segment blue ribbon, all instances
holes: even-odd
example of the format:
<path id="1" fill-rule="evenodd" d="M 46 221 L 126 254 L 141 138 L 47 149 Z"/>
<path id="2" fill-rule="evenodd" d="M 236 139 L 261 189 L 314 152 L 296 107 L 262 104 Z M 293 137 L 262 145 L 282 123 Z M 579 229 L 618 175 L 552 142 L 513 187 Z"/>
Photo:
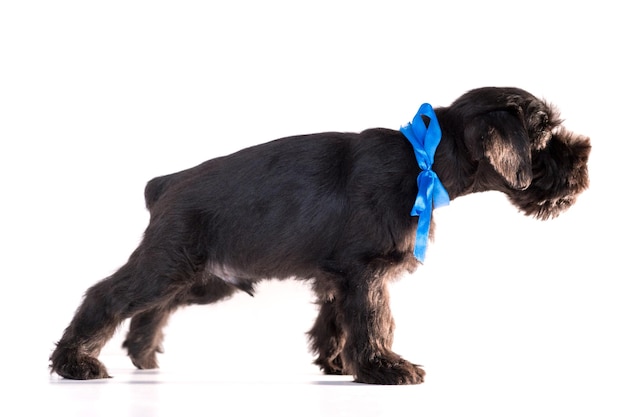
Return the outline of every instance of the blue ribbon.
<path id="1" fill-rule="evenodd" d="M 414 251 L 415 257 L 422 263 L 424 262 L 426 249 L 428 241 L 431 218 L 433 208 L 448 205 L 450 201 L 447 191 L 432 168 L 437 147 L 441 139 L 441 130 L 435 112 L 430 104 L 424 103 L 419 109 L 412 122 L 399 129 L 409 141 L 413 147 L 417 162 L 421 170 L 417 178 L 418 193 L 411 214 L 413 216 L 419 216 L 416 234 L 416 241 Z M 427 128 L 422 116 L 427 116 L 430 120 Z"/>

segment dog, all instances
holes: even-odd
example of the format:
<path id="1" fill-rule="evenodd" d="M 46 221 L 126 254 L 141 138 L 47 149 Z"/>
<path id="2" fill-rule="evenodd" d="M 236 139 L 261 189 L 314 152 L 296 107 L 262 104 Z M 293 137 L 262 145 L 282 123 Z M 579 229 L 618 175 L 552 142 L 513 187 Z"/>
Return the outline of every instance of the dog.
<path id="1" fill-rule="evenodd" d="M 414 253 L 419 216 L 411 215 L 419 189 L 416 178 L 427 169 L 418 164 L 414 147 L 401 131 L 377 128 L 357 133 L 322 133 L 279 139 L 202 163 L 191 169 L 153 179 L 145 187 L 145 200 L 151 219 L 140 244 L 120 270 L 89 288 L 78 310 L 51 355 L 50 371 L 69 379 L 109 378 L 106 368 L 97 358 L 101 349 L 124 319 L 131 319 L 124 345 L 134 365 L 140 369 L 156 368 L 163 338 L 162 330 L 170 315 L 181 306 L 214 303 L 243 290 L 253 296 L 255 284 L 262 280 L 294 278 L 308 281 L 318 300 L 319 314 L 308 335 L 315 362 L 325 374 L 352 375 L 357 382 L 376 384 L 418 384 L 424 381 L 425 371 L 392 351 L 394 323 L 390 310 L 387 285 L 390 280 L 415 269 L 420 263 Z M 486 87 L 468 91 L 449 106 L 436 108 L 433 115 L 440 127 L 440 138 L 431 168 L 450 200 L 467 194 L 492 190 L 501 191 L 523 213 L 543 220 L 553 218 L 571 206 L 589 183 L 587 163 L 591 148 L 589 138 L 565 130 L 555 107 L 523 90 L 510 87 Z M 434 120 L 421 116 L 424 125 L 430 127 Z"/>

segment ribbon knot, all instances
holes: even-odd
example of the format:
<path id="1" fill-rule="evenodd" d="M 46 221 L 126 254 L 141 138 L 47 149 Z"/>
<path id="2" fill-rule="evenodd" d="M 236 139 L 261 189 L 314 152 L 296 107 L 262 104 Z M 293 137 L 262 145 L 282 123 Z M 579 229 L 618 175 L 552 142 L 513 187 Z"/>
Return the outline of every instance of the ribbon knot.
<path id="1" fill-rule="evenodd" d="M 411 216 L 419 216 L 416 234 L 416 241 L 414 251 L 415 257 L 422 263 L 424 262 L 433 208 L 448 205 L 450 201 L 448 194 L 437 175 L 432 169 L 435 153 L 441 138 L 441 130 L 435 112 L 430 104 L 424 102 L 419 109 L 412 122 L 400 128 L 400 130 L 412 145 L 418 165 L 421 170 L 417 178 L 418 191 L 414 205 L 411 212 Z M 423 115 L 429 119 L 428 125 L 424 122 Z"/>

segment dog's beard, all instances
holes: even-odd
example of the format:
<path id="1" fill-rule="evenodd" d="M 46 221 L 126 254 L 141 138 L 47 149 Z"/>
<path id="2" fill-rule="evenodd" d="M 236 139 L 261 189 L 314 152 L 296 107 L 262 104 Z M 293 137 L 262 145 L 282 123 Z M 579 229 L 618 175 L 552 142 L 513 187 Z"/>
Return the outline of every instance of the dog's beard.
<path id="1" fill-rule="evenodd" d="M 567 196 L 567 197 L 539 202 L 534 206 L 529 209 L 525 210 L 525 214 L 532 216 L 540 220 L 547 220 L 558 217 L 563 212 L 572 206 L 576 200 L 576 196 Z"/>
<path id="2" fill-rule="evenodd" d="M 570 194 L 557 197 L 535 200 L 532 196 L 533 191 L 532 186 L 528 189 L 521 192 L 509 193 L 508 196 L 510 201 L 524 214 L 541 220 L 549 220 L 557 217 L 571 207 L 576 201 L 578 196 L 585 188 L 574 191 Z"/>
<path id="3" fill-rule="evenodd" d="M 591 148 L 589 138 L 574 135 L 569 132 L 563 132 L 558 136 L 553 137 L 548 146 L 538 151 L 533 154 L 533 180 L 530 186 L 525 190 L 506 190 L 509 200 L 525 214 L 541 220 L 548 220 L 556 217 L 568 209 L 576 202 L 578 195 L 588 188 L 589 184 L 587 163 Z"/>

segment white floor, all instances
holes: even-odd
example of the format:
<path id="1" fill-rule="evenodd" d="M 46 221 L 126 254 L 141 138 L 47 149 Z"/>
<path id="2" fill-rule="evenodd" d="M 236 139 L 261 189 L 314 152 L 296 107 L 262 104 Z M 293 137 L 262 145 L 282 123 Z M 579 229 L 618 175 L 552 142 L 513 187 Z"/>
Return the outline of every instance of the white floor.
<path id="1" fill-rule="evenodd" d="M 322 375 L 312 368 L 294 366 L 276 373 L 263 368 L 246 368 L 244 363 L 183 369 L 172 367 L 156 371 L 136 371 L 119 356 L 104 357 L 114 378 L 108 380 L 81 382 L 64 380 L 56 376 L 42 376 L 37 381 L 31 380 L 18 388 L 18 395 L 10 397 L 0 408 L 7 407 L 11 415 L 113 416 L 270 416 L 465 416 L 622 416 L 625 409 L 618 386 L 608 391 L 602 381 L 587 380 L 583 368 L 575 380 L 530 368 L 528 374 L 497 379 L 505 374 L 488 365 L 483 375 L 467 373 L 467 368 L 458 370 L 458 375 L 449 369 L 430 370 L 432 374 L 426 383 L 419 386 L 373 386 L 353 383 L 349 377 L 332 377 Z"/>
<path id="2" fill-rule="evenodd" d="M 54 396 L 54 403 L 67 407 L 68 415 L 93 416 L 99 415 L 114 416 L 171 416 L 178 415 L 193 416 L 197 415 L 234 416 L 266 415 L 291 416 L 341 416 L 357 415 L 368 416 L 404 414 L 419 396 L 419 387 L 372 387 L 351 382 L 351 378 L 322 376 L 313 369 L 309 371 L 294 368 L 292 373 L 284 371 L 279 374 L 261 373 L 233 369 L 229 372 L 206 373 L 190 370 L 134 371 L 126 369 L 115 369 L 115 378 L 104 382 L 69 382 L 53 377 L 49 383 L 49 390 Z"/>

